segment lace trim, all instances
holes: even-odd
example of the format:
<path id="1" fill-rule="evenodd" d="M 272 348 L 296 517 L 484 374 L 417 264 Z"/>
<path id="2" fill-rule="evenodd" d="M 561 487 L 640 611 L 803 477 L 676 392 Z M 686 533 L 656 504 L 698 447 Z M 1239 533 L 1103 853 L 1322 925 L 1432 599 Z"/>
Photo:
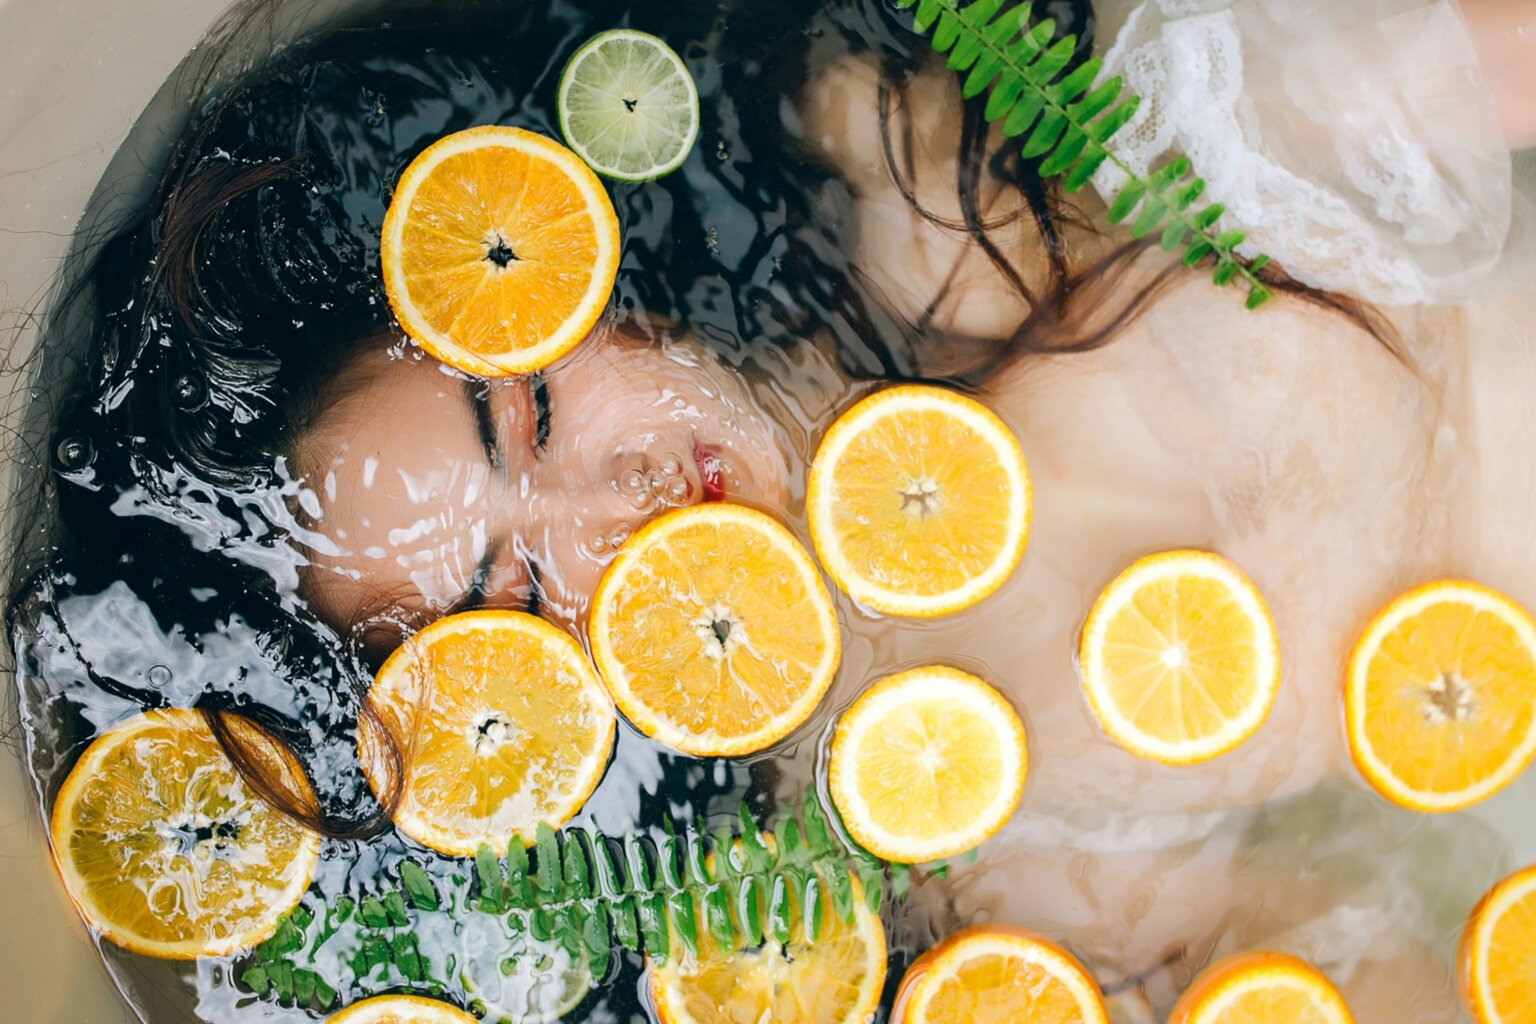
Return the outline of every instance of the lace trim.
<path id="1" fill-rule="evenodd" d="M 1499 262 L 1511 219 L 1510 170 L 1490 98 L 1475 72 L 1475 57 L 1459 16 L 1448 4 L 1392 3 L 1405 10 L 1362 25 L 1337 25 L 1345 16 L 1314 0 L 1295 0 L 1285 8 L 1240 0 L 1147 0 L 1136 8 L 1105 59 L 1105 76 L 1119 73 L 1143 101 L 1137 115 L 1112 142 L 1117 156 L 1139 174 L 1176 152 L 1187 154 L 1207 183 L 1207 197 L 1224 203 L 1249 236 L 1243 255 L 1269 252 L 1290 274 L 1311 285 L 1389 303 L 1454 302 Z M 1447 101 L 1446 90 L 1467 119 L 1446 138 L 1430 107 Z M 1126 180 L 1119 168 L 1107 163 L 1093 181 L 1102 196 L 1113 196 Z M 1415 41 L 1408 56 L 1374 52 L 1397 38 Z M 1317 16 L 1323 25 L 1300 37 L 1291 28 Z M 1424 66 L 1426 39 L 1434 39 L 1433 60 Z"/>

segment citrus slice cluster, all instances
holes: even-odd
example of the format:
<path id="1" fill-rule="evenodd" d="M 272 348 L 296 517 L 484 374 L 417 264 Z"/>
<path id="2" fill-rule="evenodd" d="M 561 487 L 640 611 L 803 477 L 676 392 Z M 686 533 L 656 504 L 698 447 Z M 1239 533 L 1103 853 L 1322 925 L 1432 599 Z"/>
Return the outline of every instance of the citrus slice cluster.
<path id="1" fill-rule="evenodd" d="M 89 925 L 107 939 L 133 952 L 170 959 L 231 955 L 266 940 L 308 887 L 319 853 L 319 839 L 272 808 L 244 782 L 199 711 L 159 710 L 140 714 L 97 736 L 68 775 L 53 805 L 49 831 L 55 860 L 69 895 Z M 226 715 L 225 727 L 242 732 L 241 743 L 283 750 L 246 720 Z M 296 764 L 289 763 L 285 787 L 305 786 Z"/>
<path id="2" fill-rule="evenodd" d="M 876 393 L 853 406 L 828 429 L 813 459 L 807 486 L 807 512 L 812 539 L 821 562 L 840 587 L 862 605 L 890 615 L 932 617 L 968 608 L 997 590 L 1019 564 L 1028 536 L 1031 511 L 1031 483 L 1019 442 L 999 418 L 979 403 L 949 391 L 929 386 L 898 386 Z"/>
<path id="3" fill-rule="evenodd" d="M 1462 996 L 1477 1024 L 1521 1024 L 1536 1019 L 1536 867 L 1529 867 L 1500 882 L 1487 894 L 1471 914 L 1462 934 L 1459 955 Z"/>
<path id="4" fill-rule="evenodd" d="M 1166 764 L 1187 765 L 1208 761 L 1235 748 L 1256 732 L 1267 716 L 1279 691 L 1280 669 L 1279 639 L 1263 598 L 1239 567 L 1209 552 L 1184 550 L 1155 554 L 1134 562 L 1103 591 L 1091 610 L 1080 639 L 1079 664 L 1085 695 L 1097 721 L 1112 740 L 1136 755 Z"/>
<path id="5" fill-rule="evenodd" d="M 925 666 L 891 676 L 867 690 L 839 720 L 831 748 L 829 791 L 849 832 L 867 850 L 888 861 L 919 864 L 966 852 L 996 832 L 1013 813 L 1022 794 L 1027 770 L 1027 748 L 1024 727 L 1015 711 L 999 693 L 977 677 L 946 666 Z"/>
<path id="6" fill-rule="evenodd" d="M 661 1024 L 743 1024 L 747 1022 L 816 1022 L 820 1024 L 867 1024 L 878 1008 L 886 971 L 886 942 L 879 915 L 869 909 L 856 877 L 852 880 L 854 913 L 851 925 L 832 913 L 819 938 L 808 941 L 799 925 L 791 941 L 783 946 L 771 938 L 762 946 L 725 955 L 714 949 L 707 934 L 701 934 L 698 954 L 680 953 L 649 969 L 649 991 Z"/>
<path id="7" fill-rule="evenodd" d="M 551 139 L 516 127 L 482 126 L 444 136 L 421 152 L 400 176 L 383 224 L 380 253 L 387 296 L 400 327 L 434 357 L 467 373 L 490 377 L 529 373 L 560 359 L 588 334 L 606 306 L 620 262 L 618 218 L 599 179 L 574 153 Z"/>
<path id="8" fill-rule="evenodd" d="M 478 1018 L 445 1002 L 418 996 L 400 994 L 380 996 L 358 1002 L 328 1017 L 325 1024 L 478 1024 Z"/>
<path id="9" fill-rule="evenodd" d="M 591 647 L 598 669 L 624 715 L 649 737 L 694 756 L 733 756 L 759 750 L 785 737 L 811 714 L 830 685 L 839 662 L 840 639 L 834 607 L 817 570 L 805 550 L 783 526 L 762 512 L 724 502 L 677 509 L 653 520 L 629 538 L 603 576 L 593 599 L 589 621 Z"/>
<path id="10" fill-rule="evenodd" d="M 1503 595 L 1468 581 L 1444 580 L 1418 587 L 1389 603 L 1362 632 L 1348 663 L 1345 688 L 1346 725 L 1352 754 L 1361 773 L 1379 792 L 1402 806 L 1425 812 L 1454 811 L 1482 801 L 1511 783 L 1536 757 L 1536 623 L 1527 611 Z"/>
<path id="11" fill-rule="evenodd" d="M 481 843 L 503 851 L 515 837 L 532 846 L 538 823 L 562 824 L 576 813 L 599 783 L 614 742 L 616 717 L 609 698 L 575 638 L 537 617 L 516 611 L 474 611 L 441 618 L 411 638 L 379 668 L 368 698 L 378 717 L 360 719 L 358 751 L 371 786 L 387 807 L 398 789 L 397 828 L 423 845 L 450 855 L 473 856 Z"/>
<path id="12" fill-rule="evenodd" d="M 1060 946 L 1040 936 L 1018 928 L 994 925 L 961 930 L 928 951 L 913 964 L 902 981 L 892 1018 L 893 1024 L 1015 1024 L 1026 1021 L 1042 1024 L 1108 1024 L 1108 1013 L 1099 987 L 1080 962 Z"/>
<path id="13" fill-rule="evenodd" d="M 1353 1018 L 1341 994 L 1323 974 L 1302 960 L 1281 953 L 1257 952 L 1234 956 L 1209 967 L 1180 998 L 1168 1019 L 1169 1024 L 1353 1024 Z"/>

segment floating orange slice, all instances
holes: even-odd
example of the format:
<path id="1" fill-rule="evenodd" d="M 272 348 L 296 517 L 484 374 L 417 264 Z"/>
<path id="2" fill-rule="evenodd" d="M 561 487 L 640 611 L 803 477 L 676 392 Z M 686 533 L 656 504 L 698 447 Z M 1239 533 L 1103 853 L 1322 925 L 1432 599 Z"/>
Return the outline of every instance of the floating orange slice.
<path id="1" fill-rule="evenodd" d="M 892 1024 L 1097 1024 L 1108 1024 L 1107 1009 L 1098 985 L 1075 957 L 1053 942 L 1026 930 L 991 924 L 957 932 L 921 956 L 903 977 L 892 1016 Z"/>
<path id="2" fill-rule="evenodd" d="M 1426 584 L 1395 599 L 1372 620 L 1359 639 L 1349 660 L 1345 689 L 1346 726 L 1353 759 L 1363 775 L 1383 795 L 1402 806 L 1425 812 L 1454 811 L 1484 800 L 1512 782 L 1536 756 L 1536 620 L 1509 598 L 1471 582 L 1448 580 Z"/>
<path id="3" fill-rule="evenodd" d="M 1280 953 L 1258 952 L 1227 958 L 1204 971 L 1176 1003 L 1167 1024 L 1352 1024 L 1353 1018 L 1341 995 L 1326 977 L 1306 962 Z"/>
<path id="4" fill-rule="evenodd" d="M 615 739 L 616 716 L 611 702 L 576 639 L 544 620 L 522 612 L 486 610 L 440 618 L 410 639 L 380 667 L 368 697 L 398 747 L 380 743 L 379 725 L 364 717 L 359 728 L 359 752 L 371 786 L 384 802 L 397 787 L 401 793 L 394 819 L 399 830 L 426 846 L 448 855 L 473 856 L 482 842 L 502 854 L 515 836 L 532 845 L 539 822 L 558 827 L 578 811 L 600 781 Z M 403 752 L 404 780 L 398 779 L 392 749 Z"/>
<path id="5" fill-rule="evenodd" d="M 764 945 L 723 957 L 711 947 L 709 934 L 701 932 L 698 956 L 676 951 L 664 965 L 650 967 L 650 992 L 658 1020 L 669 1024 L 868 1024 L 877 1010 L 886 972 L 886 943 L 879 915 L 868 909 L 857 879 L 853 879 L 854 920 L 850 926 L 831 913 L 819 939 L 807 942 L 798 923 L 790 942 L 782 945 L 770 937 Z"/>
<path id="6" fill-rule="evenodd" d="M 266 940 L 308 887 L 319 853 L 319 839 L 272 808 L 247 786 L 198 710 L 165 710 L 142 713 L 103 733 L 89 746 L 65 781 L 52 810 L 50 832 L 55 859 L 68 893 L 87 922 L 104 937 L 134 952 L 172 960 L 231 955 Z M 226 715 L 226 726 L 240 732 L 244 748 L 262 747 L 287 759 L 285 788 L 303 785 L 297 767 L 279 746 L 247 720 Z"/>
<path id="7" fill-rule="evenodd" d="M 925 666 L 887 677 L 865 692 L 839 720 L 831 749 L 829 791 L 849 832 L 864 848 L 885 860 L 920 864 L 972 850 L 1002 827 L 1019 803 L 1028 766 L 1024 726 L 1010 704 L 994 689 L 973 675 L 945 666 Z"/>
<path id="8" fill-rule="evenodd" d="M 461 131 L 440 139 L 417 156 L 401 175 L 384 221 L 380 250 L 386 291 L 399 325 L 432 356 L 469 373 L 492 377 L 528 373 L 554 362 L 587 336 L 606 306 L 617 271 L 620 252 L 618 220 L 605 190 L 591 170 L 565 146 L 543 136 L 514 127 L 486 126 Z"/>
<path id="9" fill-rule="evenodd" d="M 843 414 L 826 433 L 813 460 L 807 491 L 807 513 L 814 546 L 830 577 L 857 602 L 885 614 L 921 617 L 940 616 L 969 607 L 997 590 L 1019 564 L 1028 536 L 1031 511 L 1031 486 L 1023 454 L 1015 436 L 999 418 L 979 403 L 953 392 L 929 386 L 897 386 L 867 397 Z"/>
<path id="10" fill-rule="evenodd" d="M 1536 1019 L 1536 867 L 1530 867 L 1500 882 L 1484 898 L 1469 917 L 1460 945 L 1461 988 L 1464 1000 L 1478 1024 L 1525 1024 Z"/>
<path id="11" fill-rule="evenodd" d="M 1108 736 L 1130 752 L 1165 764 L 1186 765 L 1206 761 L 1234 749 L 1261 727 L 1275 701 L 1281 676 L 1277 633 L 1262 596 L 1239 568 L 1219 556 L 1203 551 L 1181 550 L 1152 555 L 1135 562 L 1108 586 L 1093 606 L 1080 638 L 1079 667 L 1089 707 Z"/>
<path id="12" fill-rule="evenodd" d="M 696 756 L 734 756 L 762 749 L 788 735 L 810 715 L 829 687 L 839 662 L 840 638 L 832 600 L 807 552 L 783 526 L 762 512 L 726 503 L 709 503 L 672 511 L 650 522 L 627 540 L 601 580 L 593 600 L 588 632 L 597 666 L 622 712 L 642 731 L 662 743 Z"/>
<path id="13" fill-rule="evenodd" d="M 449 1004 L 440 1001 L 412 995 L 385 995 L 358 1002 L 327 1018 L 326 1024 L 479 1024 L 479 1019 Z"/>

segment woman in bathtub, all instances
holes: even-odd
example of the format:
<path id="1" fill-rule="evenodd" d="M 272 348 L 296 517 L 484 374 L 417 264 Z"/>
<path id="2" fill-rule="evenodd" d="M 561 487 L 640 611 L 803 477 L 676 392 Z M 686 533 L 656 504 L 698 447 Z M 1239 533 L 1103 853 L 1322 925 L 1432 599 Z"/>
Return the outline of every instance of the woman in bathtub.
<path id="1" fill-rule="evenodd" d="M 889 666 L 950 652 L 1019 671 L 996 679 L 1029 724 L 1032 775 L 1023 810 L 976 864 L 918 902 L 942 927 L 989 918 L 1039 929 L 1079 951 L 1109 989 L 1161 1008 L 1213 953 L 1276 944 L 1313 959 L 1339 982 L 1362 1024 L 1451 1020 L 1454 1013 L 1436 901 L 1469 903 L 1501 867 L 1466 834 L 1465 875 L 1426 890 L 1379 856 L 1413 829 L 1353 787 L 1339 716 L 1339 666 L 1369 612 L 1412 582 L 1454 572 L 1536 603 L 1531 497 L 1517 468 L 1536 458 L 1536 436 L 1505 427 L 1536 375 L 1512 341 L 1536 296 L 1507 286 L 1527 243 L 1508 153 L 1536 139 L 1535 62 L 1516 43 L 1536 12 L 1527 0 L 1329 4 L 1148 1 L 1123 20 L 1108 60 L 1148 102 L 1126 137 L 1132 163 L 1183 149 L 1258 245 L 1278 257 L 1280 297 L 1261 311 L 1107 228 L 1097 200 L 1066 202 L 985 125 L 898 15 L 860 4 L 734 15 L 733 39 L 759 77 L 738 82 L 741 123 L 720 150 L 769 182 L 738 190 L 750 226 L 688 221 L 689 174 L 664 186 L 699 239 L 685 238 L 642 189 L 621 196 L 627 242 L 645 273 L 622 272 L 614 311 L 571 356 L 531 378 L 486 382 L 443 367 L 406 342 L 386 315 L 377 266 L 377 229 L 394 174 L 434 137 L 487 120 L 550 128 L 535 87 L 540 71 L 388 34 L 342 38 L 228 94 L 182 138 L 146 218 L 108 243 L 94 273 L 102 314 L 85 370 L 48 430 L 63 524 L 55 561 L 18 593 L 12 625 L 35 718 L 90 716 L 90 686 L 122 701 L 260 708 L 310 768 L 321 806 L 288 809 L 333 835 L 362 836 L 385 822 L 358 775 L 350 739 L 370 668 L 427 621 L 468 607 L 522 607 L 577 630 L 600 572 L 629 532 L 667 507 L 722 497 L 797 517 L 808 432 L 877 380 L 927 376 L 973 387 L 1019 434 L 1037 486 L 1030 557 L 1000 592 L 973 610 L 914 632 L 846 610 L 848 627 Z M 1083 701 L 1071 661 L 1078 625 L 1100 586 L 1140 553 L 1185 545 L 1216 549 L 1242 564 L 1268 598 L 1286 649 L 1281 698 L 1265 727 L 1238 751 L 1202 768 L 1171 769 L 1135 759 L 1101 735 Z M 202 629 L 245 642 L 249 665 L 186 642 Z M 1061 24 L 1093 39 L 1087 4 L 1063 4 Z M 718 481 L 691 457 L 696 434 L 720 454 Z M 68 765 L 70 750 L 33 750 L 41 775 Z M 788 246 L 759 281 L 754 268 L 778 231 Z M 846 702 L 869 680 L 847 670 L 831 700 Z M 377 53 L 381 46 L 422 71 L 402 77 Z M 722 278 L 735 311 L 711 319 Z M 105 602 L 134 629 L 100 627 Z M 1200 46 L 1203 81 L 1182 60 Z M 794 110 L 773 105 L 802 80 Z"/>

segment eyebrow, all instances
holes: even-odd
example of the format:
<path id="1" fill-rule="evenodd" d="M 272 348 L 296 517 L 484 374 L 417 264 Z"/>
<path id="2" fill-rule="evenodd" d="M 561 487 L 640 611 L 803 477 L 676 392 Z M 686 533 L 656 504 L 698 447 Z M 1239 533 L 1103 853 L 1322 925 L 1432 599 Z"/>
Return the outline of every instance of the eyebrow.
<path id="1" fill-rule="evenodd" d="M 505 465 L 505 457 L 492 419 L 488 402 L 484 400 L 482 392 L 486 386 L 483 381 L 478 381 L 473 378 L 465 378 L 463 394 L 473 425 L 484 451 L 487 463 L 494 469 L 502 469 Z"/>

